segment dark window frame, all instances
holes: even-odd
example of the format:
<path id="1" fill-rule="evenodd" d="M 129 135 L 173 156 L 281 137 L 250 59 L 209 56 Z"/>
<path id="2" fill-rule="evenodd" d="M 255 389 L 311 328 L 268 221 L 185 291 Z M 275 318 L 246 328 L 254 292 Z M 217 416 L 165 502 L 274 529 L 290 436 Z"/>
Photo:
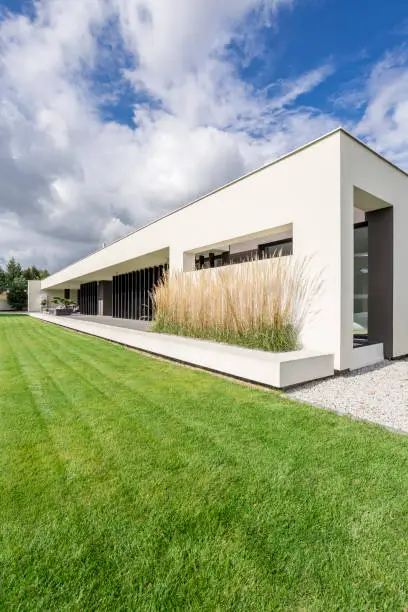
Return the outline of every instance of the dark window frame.
<path id="1" fill-rule="evenodd" d="M 275 247 L 275 252 L 279 251 L 279 247 L 283 245 L 290 244 L 292 245 L 291 253 L 289 253 L 285 256 L 294 254 L 293 253 L 293 237 L 289 238 L 288 238 L 261 244 L 258 247 L 260 258 L 262 258 L 264 254 L 266 249 L 272 248 Z"/>

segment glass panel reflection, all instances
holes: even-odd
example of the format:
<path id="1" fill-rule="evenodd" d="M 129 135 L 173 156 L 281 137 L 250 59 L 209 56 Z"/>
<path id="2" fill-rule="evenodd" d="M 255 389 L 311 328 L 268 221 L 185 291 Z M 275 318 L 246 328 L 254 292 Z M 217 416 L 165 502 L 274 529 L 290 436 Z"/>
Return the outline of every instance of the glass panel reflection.
<path id="1" fill-rule="evenodd" d="M 369 277 L 368 262 L 368 225 L 354 227 L 354 315 L 353 334 L 356 336 L 367 336 L 368 330 L 368 281 Z"/>

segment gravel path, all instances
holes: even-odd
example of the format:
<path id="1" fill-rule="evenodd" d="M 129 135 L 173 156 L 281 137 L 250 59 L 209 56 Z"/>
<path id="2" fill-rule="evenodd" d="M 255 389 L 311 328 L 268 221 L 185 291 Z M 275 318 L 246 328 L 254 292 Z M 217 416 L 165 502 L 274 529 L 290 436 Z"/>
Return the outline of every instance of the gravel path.
<path id="1" fill-rule="evenodd" d="M 337 376 L 321 381 L 317 381 L 298 386 L 288 391 L 287 395 L 294 399 L 356 418 L 376 423 L 401 432 L 408 433 L 408 359 L 397 361 L 385 361 L 379 364 Z"/>

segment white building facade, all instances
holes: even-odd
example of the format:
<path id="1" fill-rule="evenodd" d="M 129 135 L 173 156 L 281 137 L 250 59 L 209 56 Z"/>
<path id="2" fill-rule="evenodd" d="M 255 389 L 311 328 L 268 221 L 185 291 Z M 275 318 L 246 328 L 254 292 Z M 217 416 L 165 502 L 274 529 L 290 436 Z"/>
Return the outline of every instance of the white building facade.
<path id="1" fill-rule="evenodd" d="M 310 258 L 322 281 L 314 316 L 307 320 L 302 333 L 302 345 L 309 349 L 333 354 L 335 370 L 346 370 L 377 361 L 383 357 L 394 358 L 408 354 L 408 286 L 406 275 L 408 260 L 408 175 L 343 130 L 339 129 L 193 202 L 72 264 L 31 287 L 29 293 L 29 311 L 38 311 L 43 297 L 66 296 L 80 303 L 81 313 L 130 318 L 150 318 L 151 310 L 141 312 L 138 294 L 151 288 L 166 268 L 189 272 L 198 268 L 239 262 L 257 253 L 265 257 L 271 250 L 282 249 L 285 255 Z"/>

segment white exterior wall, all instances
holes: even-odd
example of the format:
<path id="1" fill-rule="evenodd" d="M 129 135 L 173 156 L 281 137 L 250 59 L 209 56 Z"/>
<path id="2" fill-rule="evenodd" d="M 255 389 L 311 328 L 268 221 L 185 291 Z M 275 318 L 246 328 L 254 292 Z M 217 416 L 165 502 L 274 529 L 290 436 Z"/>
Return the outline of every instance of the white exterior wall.
<path id="1" fill-rule="evenodd" d="M 355 186 L 393 206 L 394 210 L 394 283 L 393 308 L 394 312 L 393 353 L 394 357 L 408 354 L 408 327 L 407 323 L 408 303 L 408 283 L 407 279 L 408 257 L 408 242 L 407 238 L 408 220 L 408 176 L 398 169 L 345 133 L 340 133 L 341 147 L 342 256 L 341 260 L 342 268 L 341 279 L 342 311 L 341 318 L 342 322 L 341 365 L 347 368 L 352 361 L 352 347 L 351 334 L 353 314 L 353 239 L 352 220 Z"/>
<path id="2" fill-rule="evenodd" d="M 41 312 L 41 301 L 42 297 L 41 282 L 40 280 L 32 280 L 28 282 L 28 312 Z"/>
<path id="3" fill-rule="evenodd" d="M 41 312 L 41 303 L 42 299 L 48 299 L 49 303 L 53 297 L 64 297 L 64 290 L 58 289 L 52 289 L 52 288 L 47 291 L 42 288 L 44 281 L 36 280 L 28 281 L 28 312 Z"/>
<path id="4" fill-rule="evenodd" d="M 334 354 L 334 367 L 338 370 L 348 369 L 357 361 L 353 344 L 353 295 L 354 291 L 353 222 L 361 218 L 361 212 L 355 210 L 354 186 L 394 206 L 394 356 L 408 354 L 408 327 L 405 322 L 408 305 L 408 283 L 405 279 L 405 270 L 408 259 L 408 242 L 406 238 L 408 223 L 408 176 L 342 131 L 338 130 L 315 142 L 143 228 L 41 281 L 49 296 L 63 295 L 63 287 L 78 287 L 81 282 L 111 278 L 122 266 L 129 265 L 129 270 L 134 269 L 133 260 L 141 256 L 140 267 L 163 263 L 163 258 L 169 257 L 170 269 L 194 270 L 194 253 L 232 244 L 231 252 L 241 249 L 243 243 L 250 245 L 265 242 L 262 237 L 270 236 L 276 229 L 276 240 L 292 229 L 294 257 L 312 257 L 314 271 L 321 274 L 322 290 L 314 304 L 314 316 L 309 317 L 302 334 L 303 345 L 308 349 Z"/>
<path id="5" fill-rule="evenodd" d="M 316 319 L 308 321 L 303 334 L 304 345 L 308 348 L 336 354 L 335 368 L 339 367 L 340 335 L 340 251 L 340 133 L 335 133 L 283 159 L 225 187 L 186 207 L 77 262 L 44 280 L 41 286 L 51 294 L 55 293 L 51 286 L 62 286 L 103 269 L 157 250 L 169 248 L 170 268 L 192 269 L 194 258 L 187 252 L 222 244 L 268 230 L 293 224 L 294 255 L 300 257 L 314 256 L 314 269 L 322 273 L 323 289 L 315 306 L 318 312 Z"/>
<path id="6" fill-rule="evenodd" d="M 7 295 L 6 293 L 2 293 L 1 295 L 0 293 L 0 311 L 8 311 L 12 310 L 8 303 L 7 299 Z"/>

